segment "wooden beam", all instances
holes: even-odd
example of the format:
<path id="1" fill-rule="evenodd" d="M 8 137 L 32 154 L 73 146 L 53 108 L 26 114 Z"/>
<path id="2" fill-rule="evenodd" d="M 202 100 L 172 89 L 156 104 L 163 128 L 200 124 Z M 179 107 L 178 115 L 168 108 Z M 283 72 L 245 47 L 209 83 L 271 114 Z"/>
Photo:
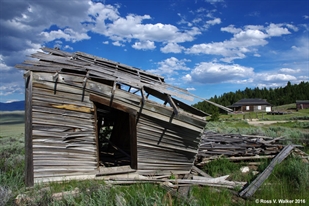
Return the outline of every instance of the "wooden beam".
<path id="1" fill-rule="evenodd" d="M 161 141 L 167 130 L 167 128 L 164 128 L 164 129 L 157 144 L 158 146 L 161 142 Z M 170 125 L 175 115 L 175 113 L 172 113 L 171 117 L 170 118 L 169 123 Z"/>
<path id="2" fill-rule="evenodd" d="M 145 103 L 145 99 L 144 90 L 142 86 L 141 93 L 142 97 L 141 104 L 136 120 L 136 126 L 138 122 L 141 114 L 142 114 L 142 111 Z"/>
<path id="3" fill-rule="evenodd" d="M 167 94 L 166 96 L 167 100 L 172 108 L 173 108 L 175 116 L 176 115 L 177 116 L 179 112 L 177 107 L 173 100 L 172 100 L 171 96 Z"/>
<path id="4" fill-rule="evenodd" d="M 23 76 L 25 79 L 28 78 L 31 72 L 30 70 L 27 70 L 24 74 Z"/>
<path id="5" fill-rule="evenodd" d="M 53 81 L 56 82 L 59 76 L 58 70 L 52 77 Z"/>
<path id="6" fill-rule="evenodd" d="M 117 81 L 114 81 L 113 86 L 111 93 L 110 103 L 109 107 L 110 105 L 110 108 L 113 102 L 115 92 L 117 83 L 115 82 Z"/>
<path id="7" fill-rule="evenodd" d="M 130 114 L 129 113 L 129 118 L 130 136 L 130 141 L 131 159 L 131 168 L 134 169 L 138 169 L 137 156 L 137 132 L 136 123 L 136 115 Z"/>
<path id="8" fill-rule="evenodd" d="M 90 93 L 89 98 L 91 101 L 99 103 L 104 105 L 109 106 L 116 109 L 120 110 L 127 113 L 135 115 L 137 114 L 136 110 L 133 109 L 125 106 L 121 104 L 114 102 L 112 102 L 111 106 L 110 104 L 110 100 L 108 98 L 104 98 L 104 97 L 93 94 L 91 94 Z"/>
<path id="9" fill-rule="evenodd" d="M 56 94 L 57 88 L 57 86 L 59 74 L 60 73 L 56 72 L 55 75 L 52 76 L 52 78 L 54 82 L 54 94 Z"/>
<path id="10" fill-rule="evenodd" d="M 193 164 L 192 169 L 194 170 L 203 176 L 209 178 L 214 178 L 212 177 L 206 173 L 195 166 Z"/>
<path id="11" fill-rule="evenodd" d="M 177 106 L 178 107 L 190 113 L 201 117 L 210 116 L 210 114 L 208 114 L 200 110 L 196 109 L 196 108 L 186 104 L 174 98 L 172 98 L 172 99 Z"/>
<path id="12" fill-rule="evenodd" d="M 27 187 L 30 187 L 34 185 L 34 174 L 33 155 L 32 134 L 32 71 L 28 76 L 25 81 L 25 183 Z"/>
<path id="13" fill-rule="evenodd" d="M 83 80 L 83 82 L 82 86 L 83 84 L 82 89 L 82 101 L 81 99 L 82 103 L 84 101 L 85 91 L 86 86 L 87 82 L 87 80 L 89 77 L 89 71 L 87 71 L 87 73 Z"/>
<path id="14" fill-rule="evenodd" d="M 286 145 L 282 150 L 271 162 L 265 170 L 249 185 L 239 193 L 240 196 L 244 198 L 248 198 L 252 196 L 256 191 L 263 183 L 269 176 L 272 172 L 275 166 L 276 165 L 281 163 L 290 153 L 294 148 L 296 146 L 292 145 Z"/>
<path id="15" fill-rule="evenodd" d="M 95 103 L 94 104 L 94 118 L 95 122 L 94 120 L 95 126 L 95 136 L 96 150 L 97 148 L 96 155 L 97 166 L 99 169 L 100 164 L 99 163 L 100 157 L 99 159 L 100 151 L 99 138 L 99 134 L 102 118 L 98 118 L 97 107 Z"/>
<path id="16" fill-rule="evenodd" d="M 209 116 L 209 114 L 205 113 L 204 112 L 199 110 L 184 103 L 176 99 L 171 97 L 171 95 L 168 95 L 173 103 L 176 108 L 178 107 L 192 114 L 202 117 Z M 148 93 L 147 95 L 147 99 L 149 95 L 150 94 L 162 100 L 163 101 L 169 101 L 166 96 L 166 94 L 164 94 L 152 88 L 148 87 L 144 87 L 144 90 Z M 170 104 L 172 107 L 174 106 Z"/>

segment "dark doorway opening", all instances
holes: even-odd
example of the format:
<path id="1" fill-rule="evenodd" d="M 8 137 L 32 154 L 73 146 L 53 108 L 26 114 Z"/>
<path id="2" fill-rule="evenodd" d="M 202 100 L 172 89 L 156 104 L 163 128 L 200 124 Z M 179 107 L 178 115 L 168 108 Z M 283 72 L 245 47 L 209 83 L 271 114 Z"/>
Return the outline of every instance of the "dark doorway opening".
<path id="1" fill-rule="evenodd" d="M 97 111 L 98 127 L 98 140 L 99 158 L 99 162 L 100 166 L 106 167 L 110 167 L 127 165 L 131 165 L 131 158 L 130 137 L 130 133 L 129 114 L 112 108 L 108 108 L 103 105 L 98 105 Z"/>
<path id="2" fill-rule="evenodd" d="M 98 152 L 97 155 L 98 165 L 101 173 L 105 168 L 127 166 L 132 169 L 137 169 L 137 153 L 136 130 L 136 112 L 131 109 L 124 106 L 114 103 L 110 106 L 108 100 L 104 98 L 92 94 L 90 99 L 94 102 L 95 107 L 95 114 L 97 125 L 96 124 L 97 148 Z"/>

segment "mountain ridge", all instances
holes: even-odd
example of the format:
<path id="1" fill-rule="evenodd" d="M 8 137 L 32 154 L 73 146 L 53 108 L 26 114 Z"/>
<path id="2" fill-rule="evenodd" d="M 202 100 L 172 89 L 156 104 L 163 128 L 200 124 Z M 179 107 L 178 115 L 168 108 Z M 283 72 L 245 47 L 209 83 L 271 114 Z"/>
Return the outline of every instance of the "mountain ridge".
<path id="1" fill-rule="evenodd" d="M 4 103 L 0 102 L 0 111 L 12 111 L 25 110 L 25 101 L 23 100 L 21 101 L 16 101 L 8 103 Z"/>

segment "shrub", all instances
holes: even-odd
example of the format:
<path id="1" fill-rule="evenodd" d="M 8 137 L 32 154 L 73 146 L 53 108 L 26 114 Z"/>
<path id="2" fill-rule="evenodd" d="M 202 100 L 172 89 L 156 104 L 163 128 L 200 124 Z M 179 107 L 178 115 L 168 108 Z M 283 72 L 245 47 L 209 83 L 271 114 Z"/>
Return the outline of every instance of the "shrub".
<path id="1" fill-rule="evenodd" d="M 209 121 L 219 121 L 220 116 L 219 111 L 217 107 L 216 106 L 213 112 Z"/>

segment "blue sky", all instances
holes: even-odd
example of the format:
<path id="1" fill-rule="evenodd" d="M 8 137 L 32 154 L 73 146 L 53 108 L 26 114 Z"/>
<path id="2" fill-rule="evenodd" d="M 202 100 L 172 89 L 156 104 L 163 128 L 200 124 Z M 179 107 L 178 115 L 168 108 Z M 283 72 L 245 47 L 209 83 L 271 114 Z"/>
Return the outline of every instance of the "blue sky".
<path id="1" fill-rule="evenodd" d="M 22 71 L 15 69 L 14 65 L 21 63 L 32 53 L 39 51 L 42 46 L 57 47 L 68 52 L 81 51 L 126 64 L 164 76 L 166 82 L 186 89 L 198 96 L 208 99 L 215 95 L 219 96 L 226 92 L 258 87 L 276 87 L 285 86 L 288 81 L 293 84 L 309 80 L 309 0 L 303 0 L 125 0 L 72 0 L 68 1 L 58 0 L 50 1 L 28 0 L 0 0 L 0 102 L 8 102 L 24 99 L 24 81 L 22 77 Z"/>

